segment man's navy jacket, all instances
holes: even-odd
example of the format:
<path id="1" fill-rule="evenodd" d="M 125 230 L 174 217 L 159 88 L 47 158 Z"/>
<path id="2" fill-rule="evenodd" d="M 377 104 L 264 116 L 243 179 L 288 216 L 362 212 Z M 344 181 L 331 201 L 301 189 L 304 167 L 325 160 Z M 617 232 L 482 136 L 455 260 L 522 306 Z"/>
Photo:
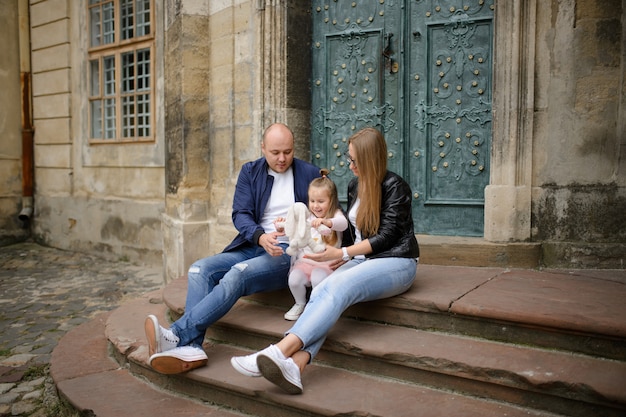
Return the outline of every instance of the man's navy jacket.
<path id="1" fill-rule="evenodd" d="M 223 251 L 227 251 L 235 249 L 243 245 L 250 244 L 257 245 L 259 237 L 265 232 L 260 224 L 265 208 L 269 200 L 274 178 L 268 172 L 269 167 L 264 157 L 244 164 L 239 174 L 234 196 L 232 214 L 233 224 L 239 233 L 234 239 Z M 320 169 L 307 162 L 294 158 L 291 166 L 294 178 L 294 188 L 295 202 L 302 202 L 308 206 L 308 186 L 313 179 L 320 176 Z"/>

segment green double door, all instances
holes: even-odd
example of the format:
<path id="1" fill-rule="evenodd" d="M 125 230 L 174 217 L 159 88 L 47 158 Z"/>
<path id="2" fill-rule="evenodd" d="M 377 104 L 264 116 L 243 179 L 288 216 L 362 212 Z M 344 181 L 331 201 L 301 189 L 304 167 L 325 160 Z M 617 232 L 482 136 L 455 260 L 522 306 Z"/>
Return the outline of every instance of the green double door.
<path id="1" fill-rule="evenodd" d="M 329 168 L 339 190 L 341 198 L 345 199 L 347 183 L 353 177 L 343 153 L 347 150 L 347 138 L 365 126 L 376 127 L 384 133 L 387 142 L 389 169 L 403 176 L 412 187 L 415 228 L 416 233 L 439 235 L 483 236 L 484 190 L 489 181 L 489 162 L 491 146 L 491 124 L 492 44 L 494 0 L 314 0 L 312 4 L 313 24 L 312 57 L 312 160 L 317 166 Z"/>

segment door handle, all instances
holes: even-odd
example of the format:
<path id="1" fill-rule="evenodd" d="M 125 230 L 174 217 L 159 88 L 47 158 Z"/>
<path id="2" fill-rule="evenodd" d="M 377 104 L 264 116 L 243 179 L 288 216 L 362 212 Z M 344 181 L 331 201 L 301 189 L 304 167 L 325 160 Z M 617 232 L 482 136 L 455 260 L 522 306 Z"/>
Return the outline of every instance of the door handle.
<path id="1" fill-rule="evenodd" d="M 382 52 L 382 56 L 384 57 L 385 61 L 385 68 L 388 69 L 390 74 L 394 74 L 394 73 L 398 72 L 398 63 L 394 61 L 393 57 L 392 42 L 393 33 L 389 32 L 384 35 L 384 40 L 385 46 Z"/>

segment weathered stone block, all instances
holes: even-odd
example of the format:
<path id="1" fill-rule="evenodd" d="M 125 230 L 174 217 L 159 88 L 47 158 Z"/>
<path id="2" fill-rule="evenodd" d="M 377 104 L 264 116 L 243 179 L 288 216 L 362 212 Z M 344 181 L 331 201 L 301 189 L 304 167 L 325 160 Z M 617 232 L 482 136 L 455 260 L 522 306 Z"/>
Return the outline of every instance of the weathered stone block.
<path id="1" fill-rule="evenodd" d="M 234 50 L 233 46 L 234 42 L 233 36 L 228 36 L 226 37 L 222 37 L 218 39 L 211 39 L 209 53 L 211 65 L 213 71 L 218 71 L 222 68 L 232 66 L 234 62 Z"/>
<path id="2" fill-rule="evenodd" d="M 163 188 L 164 178 L 164 173 L 161 167 L 132 167 L 112 166 L 110 167 L 84 167 L 78 168 L 74 186 L 76 191 L 92 195 L 95 198 L 109 198 L 113 197 L 126 199 L 149 200 L 158 200 L 164 198 L 164 192 Z"/>
<path id="3" fill-rule="evenodd" d="M 42 167 L 36 166 L 35 169 L 35 176 L 37 184 L 37 193 L 36 198 L 37 202 L 40 196 L 57 196 L 61 195 L 68 196 L 72 191 L 72 170 L 67 168 L 63 169 Z M 37 216 L 41 216 L 42 220 L 51 213 L 39 213 L 38 211 Z"/>
<path id="4" fill-rule="evenodd" d="M 234 12 L 232 7 L 226 7 L 219 11 L 213 11 L 210 16 L 209 33 L 209 38 L 213 41 L 225 37 L 230 38 L 234 32 L 233 19 Z"/>
<path id="5" fill-rule="evenodd" d="M 32 73 L 36 73 L 70 67 L 70 54 L 71 44 L 62 44 L 32 52 Z M 37 92 L 32 91 L 36 96 Z"/>
<path id="6" fill-rule="evenodd" d="M 62 144 L 58 145 L 35 145 L 35 160 L 38 168 L 72 168 L 72 162 L 71 157 L 72 147 L 70 144 Z"/>
<path id="7" fill-rule="evenodd" d="M 69 6 L 67 0 L 50 0 L 43 2 L 31 2 L 32 4 L 30 8 L 30 15 L 31 27 L 36 27 L 51 22 L 63 19 L 68 18 Z"/>
<path id="8" fill-rule="evenodd" d="M 22 187 L 21 180 L 22 164 L 20 159 L 17 157 L 13 159 L 5 159 L 3 158 L 0 164 L 0 188 L 2 196 L 21 195 Z"/>
<path id="9" fill-rule="evenodd" d="M 70 91 L 70 70 L 67 68 L 62 69 L 33 74 L 32 79 L 33 90 L 38 95 L 47 95 L 61 93 L 66 93 Z"/>
<path id="10" fill-rule="evenodd" d="M 69 42 L 69 30 L 68 26 L 70 21 L 69 19 L 61 19 L 44 24 L 40 26 L 33 26 L 31 33 L 32 47 L 33 50 L 37 50 Z"/>
<path id="11" fill-rule="evenodd" d="M 62 93 L 53 95 L 34 97 L 33 100 L 33 109 L 36 119 L 62 118 L 66 118 L 70 116 L 70 103 L 71 95 L 68 93 Z"/>

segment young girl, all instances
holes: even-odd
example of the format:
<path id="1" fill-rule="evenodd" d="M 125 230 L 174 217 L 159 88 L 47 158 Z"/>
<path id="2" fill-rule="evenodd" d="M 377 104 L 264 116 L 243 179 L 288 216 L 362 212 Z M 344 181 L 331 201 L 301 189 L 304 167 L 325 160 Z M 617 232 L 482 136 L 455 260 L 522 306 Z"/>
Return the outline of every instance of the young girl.
<path id="1" fill-rule="evenodd" d="M 308 190 L 311 230 L 312 239 L 322 239 L 325 244 L 340 248 L 342 243 L 342 232 L 348 228 L 347 220 L 339 206 L 337 190 L 334 182 L 327 177 L 329 171 L 323 168 L 320 172 L 322 177 L 314 179 L 310 184 Z M 283 316 L 287 320 L 294 321 L 301 315 L 306 304 L 306 295 L 307 287 L 315 287 L 333 272 L 327 262 L 320 262 L 305 258 L 304 255 L 312 252 L 308 247 L 299 251 L 292 260 L 292 267 L 289 274 L 288 284 L 295 301 L 294 306 Z M 323 235 L 316 229 L 322 224 L 331 229 L 329 234 Z M 284 222 L 285 218 L 278 218 L 274 223 Z M 277 231 L 281 231 L 277 225 Z"/>

